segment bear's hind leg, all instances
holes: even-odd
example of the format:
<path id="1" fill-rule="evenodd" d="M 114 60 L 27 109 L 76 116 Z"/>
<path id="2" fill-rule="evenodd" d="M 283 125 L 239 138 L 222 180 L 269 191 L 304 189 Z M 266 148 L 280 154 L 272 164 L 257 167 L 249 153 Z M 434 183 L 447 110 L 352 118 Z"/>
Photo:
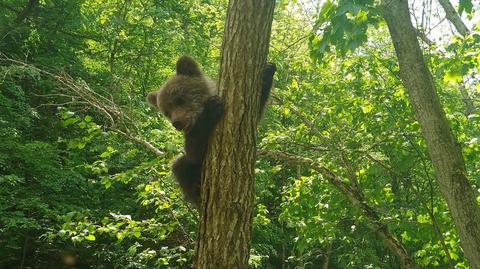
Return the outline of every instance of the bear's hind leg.
<path id="1" fill-rule="evenodd" d="M 262 85 L 260 101 L 259 118 L 256 120 L 260 120 L 262 116 L 267 102 L 269 97 L 273 82 L 274 75 L 276 70 L 276 67 L 274 63 L 267 62 L 263 68 L 262 73 Z"/>
<path id="2" fill-rule="evenodd" d="M 173 162 L 172 169 L 175 178 L 179 184 L 182 190 L 185 200 L 192 203 L 193 203 L 197 208 L 200 202 L 200 188 L 201 172 L 202 166 L 198 164 L 192 162 L 184 155 L 182 155 Z"/>

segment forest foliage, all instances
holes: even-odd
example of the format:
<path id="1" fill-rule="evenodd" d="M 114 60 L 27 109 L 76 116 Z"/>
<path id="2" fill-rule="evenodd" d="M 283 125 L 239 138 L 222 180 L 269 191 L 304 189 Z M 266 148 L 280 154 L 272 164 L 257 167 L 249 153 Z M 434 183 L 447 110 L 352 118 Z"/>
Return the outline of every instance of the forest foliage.
<path id="1" fill-rule="evenodd" d="M 182 151 L 182 136 L 154 109 L 145 102 L 146 93 L 157 88 L 173 73 L 176 59 L 185 53 L 194 57 L 210 77 L 217 77 L 226 6 L 226 0 L 69 0 L 1 0 L 0 9 L 0 268 L 191 268 L 198 223 L 198 212 L 183 200 L 169 170 L 172 159 Z M 258 129 L 253 236 L 250 259 L 250 268 L 400 268 L 397 258 L 381 239 L 375 225 L 379 225 L 401 243 L 420 268 L 469 268 L 447 205 L 438 188 L 420 128 L 414 116 L 399 75 L 397 59 L 377 1 L 277 1 L 268 60 L 275 63 L 278 69 L 269 106 Z M 471 34 L 462 36 L 448 29 L 437 4 L 427 1 L 420 7 L 412 5 L 415 26 L 423 33 L 422 48 L 452 130 L 462 151 L 470 181 L 480 199 L 480 125 L 479 102 L 480 28 L 475 1 L 461 0 L 457 9 L 466 21 L 471 22 Z"/>

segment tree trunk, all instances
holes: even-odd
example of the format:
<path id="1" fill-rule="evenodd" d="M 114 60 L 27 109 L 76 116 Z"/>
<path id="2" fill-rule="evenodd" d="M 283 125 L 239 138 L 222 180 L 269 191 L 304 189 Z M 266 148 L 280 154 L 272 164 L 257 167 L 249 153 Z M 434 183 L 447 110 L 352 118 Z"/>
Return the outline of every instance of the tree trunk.
<path id="1" fill-rule="evenodd" d="M 446 15 L 446 18 L 453 24 L 456 29 L 462 36 L 465 36 L 470 33 L 467 27 L 463 22 L 453 6 L 450 2 L 449 0 L 438 0 L 438 1 L 444 10 Z"/>
<path id="2" fill-rule="evenodd" d="M 323 259 L 321 267 L 321 269 L 328 269 L 330 268 L 329 264 L 330 256 L 333 250 L 332 251 L 333 246 L 332 248 L 333 243 L 331 242 L 330 242 L 324 255 L 323 254 Z"/>
<path id="3" fill-rule="evenodd" d="M 467 178 L 467 174 L 461 150 L 457 145 L 436 92 L 432 76 L 425 63 L 410 18 L 407 0 L 383 0 L 384 16 L 390 32 L 397 56 L 400 68 L 400 76 L 404 84 L 417 119 L 419 121 L 440 189 L 448 205 L 458 232 L 463 250 L 473 269 L 480 269 L 480 209 L 476 201 L 475 193 Z"/>
<path id="4" fill-rule="evenodd" d="M 225 102 L 226 108 L 224 119 L 220 122 L 211 140 L 204 167 L 202 178 L 202 200 L 200 208 L 200 220 L 194 268 L 247 268 L 251 241 L 252 222 L 254 171 L 256 156 L 256 146 L 255 142 L 257 115 L 259 111 L 261 80 L 261 74 L 268 50 L 275 0 L 230 0 L 228 7 L 222 47 L 219 81 L 219 94 Z"/>

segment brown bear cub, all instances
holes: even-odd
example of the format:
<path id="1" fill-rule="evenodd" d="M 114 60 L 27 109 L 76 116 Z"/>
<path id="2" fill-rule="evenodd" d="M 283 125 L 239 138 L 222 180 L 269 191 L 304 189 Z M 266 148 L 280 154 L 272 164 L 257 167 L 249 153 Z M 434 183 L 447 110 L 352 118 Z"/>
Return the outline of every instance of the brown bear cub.
<path id="1" fill-rule="evenodd" d="M 205 75 L 194 60 L 188 56 L 183 56 L 176 62 L 176 75 L 170 79 L 157 91 L 148 94 L 147 99 L 150 104 L 160 109 L 167 118 L 177 130 L 183 131 L 185 140 L 185 153 L 176 158 L 172 167 L 172 171 L 181 188 L 186 200 L 198 207 L 200 200 L 200 185 L 202 166 L 208 146 L 209 139 L 224 112 L 224 105 L 217 93 L 217 88 L 211 79 Z M 267 63 L 263 69 L 262 80 L 262 90 L 260 104 L 260 112 L 262 112 L 269 96 L 275 70 L 275 64 Z"/>

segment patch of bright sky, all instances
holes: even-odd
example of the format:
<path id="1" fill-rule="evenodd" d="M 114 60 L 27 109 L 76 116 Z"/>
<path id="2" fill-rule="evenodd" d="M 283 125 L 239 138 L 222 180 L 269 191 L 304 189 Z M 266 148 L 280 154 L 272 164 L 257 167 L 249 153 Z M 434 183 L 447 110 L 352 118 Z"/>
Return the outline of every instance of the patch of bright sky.
<path id="1" fill-rule="evenodd" d="M 437 1 L 438 0 L 410 0 L 409 2 L 412 15 L 412 22 L 418 29 L 422 29 L 430 40 L 440 43 L 448 42 L 451 36 L 457 33 L 452 24 L 446 20 L 444 11 Z M 315 16 L 319 11 L 325 0 L 298 0 L 294 6 L 296 8 L 302 11 L 302 13 L 314 21 Z M 462 20 L 471 31 L 480 32 L 480 0 L 472 0 L 473 6 L 473 14 L 469 15 L 463 12 L 462 16 Z M 453 6 L 457 8 L 459 0 L 450 0 Z"/>
<path id="2" fill-rule="evenodd" d="M 437 0 L 411 0 L 409 1 L 413 16 L 412 17 L 412 21 L 418 29 L 422 29 L 429 38 L 433 41 L 442 43 L 447 41 L 453 35 L 458 34 L 454 27 L 446 18 L 442 7 L 438 4 Z M 473 14 L 469 15 L 464 12 L 461 17 L 467 28 L 473 31 L 478 31 L 478 23 L 480 22 L 479 9 L 480 0 L 472 0 L 473 6 Z M 453 6 L 457 9 L 459 0 L 450 0 Z"/>

